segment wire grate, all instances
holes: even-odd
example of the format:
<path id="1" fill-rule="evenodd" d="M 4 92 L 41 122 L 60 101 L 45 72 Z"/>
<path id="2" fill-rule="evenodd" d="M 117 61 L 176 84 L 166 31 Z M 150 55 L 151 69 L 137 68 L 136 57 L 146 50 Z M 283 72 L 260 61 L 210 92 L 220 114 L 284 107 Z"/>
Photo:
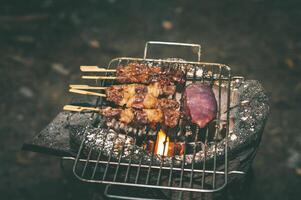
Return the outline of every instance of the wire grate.
<path id="1" fill-rule="evenodd" d="M 200 62 L 200 46 L 196 45 L 192 45 L 192 47 L 199 47 L 197 52 L 198 58 L 198 62 L 192 62 L 176 59 L 147 59 L 147 52 L 148 44 L 159 44 L 176 45 L 181 43 L 147 42 L 145 50 L 144 58 L 131 58 L 125 57 L 113 59 L 108 65 L 108 69 L 114 69 L 118 66 L 134 62 L 137 63 L 142 63 L 150 67 L 155 66 L 160 66 L 164 68 L 180 68 L 185 71 L 185 85 L 194 82 L 201 82 L 209 84 L 217 90 L 216 95 L 218 106 L 217 118 L 204 128 L 201 129 L 196 126 L 189 126 L 180 120 L 178 130 L 169 130 L 165 137 L 163 152 L 168 148 L 167 143 L 167 135 L 172 136 L 174 144 L 180 144 L 182 147 L 182 155 L 176 155 L 176 145 L 173 145 L 172 155 L 157 155 L 153 144 L 148 151 L 149 160 L 145 161 L 144 155 L 139 156 L 135 155 L 136 149 L 149 142 L 150 136 L 156 142 L 160 129 L 160 124 L 157 125 L 155 133 L 151 136 L 149 127 L 145 128 L 143 141 L 138 141 L 139 135 L 138 131 L 133 134 L 116 132 L 112 139 L 113 144 L 107 156 L 103 152 L 105 143 L 109 134 L 105 134 L 101 149 L 96 156 L 92 148 L 88 149 L 85 146 L 86 136 L 79 148 L 78 154 L 74 160 L 73 172 L 76 177 L 84 182 L 97 183 L 112 185 L 131 186 L 147 188 L 162 189 L 173 191 L 179 191 L 179 197 L 181 197 L 183 192 L 215 192 L 220 190 L 226 186 L 228 175 L 232 173 L 241 173 L 234 171 L 228 171 L 228 142 L 230 107 L 231 79 L 231 71 L 229 67 L 223 64 Z M 133 141 L 133 146 L 129 149 L 124 142 L 120 144 L 117 140 L 122 136 L 125 142 L 130 137 Z M 95 84 L 106 86 L 115 84 L 115 80 L 103 80 Z M 96 107 L 106 104 L 106 100 L 100 97 Z M 94 122 L 92 113 L 91 120 L 91 124 L 87 124 L 86 132 Z M 226 91 L 226 99 L 222 99 L 222 89 Z M 222 112 L 222 100 L 226 105 L 226 110 Z M 112 76 L 112 73 L 107 72 L 105 76 Z M 118 152 L 116 152 L 116 145 L 120 145 Z M 183 94 L 179 93 L 179 98 L 182 99 Z M 221 123 L 226 127 L 221 129 Z M 175 94 L 172 98 L 177 98 Z"/>

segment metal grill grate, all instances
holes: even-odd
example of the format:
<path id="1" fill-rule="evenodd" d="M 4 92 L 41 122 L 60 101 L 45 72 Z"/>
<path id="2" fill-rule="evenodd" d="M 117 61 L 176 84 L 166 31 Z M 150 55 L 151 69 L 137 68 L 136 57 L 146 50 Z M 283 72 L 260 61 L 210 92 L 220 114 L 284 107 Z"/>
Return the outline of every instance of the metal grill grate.
<path id="1" fill-rule="evenodd" d="M 104 156 L 101 150 L 97 156 L 93 155 L 93 149 L 85 149 L 85 138 L 81 144 L 77 156 L 74 160 L 73 172 L 77 178 L 85 182 L 100 183 L 111 185 L 131 186 L 149 188 L 164 189 L 174 191 L 179 191 L 180 198 L 184 192 L 215 192 L 224 188 L 227 184 L 228 175 L 232 173 L 243 173 L 228 170 L 228 141 L 229 127 L 230 105 L 231 79 L 231 71 L 228 66 L 221 64 L 200 62 L 200 54 L 201 49 L 199 45 L 178 43 L 148 42 L 145 47 L 144 58 L 131 58 L 125 57 L 113 59 L 109 64 L 107 68 L 114 69 L 120 65 L 127 64 L 132 62 L 143 63 L 149 66 L 160 66 L 164 68 L 182 68 L 185 72 L 185 77 L 186 85 L 192 82 L 205 82 L 217 88 L 218 93 L 217 97 L 218 109 L 216 119 L 209 124 L 214 127 L 213 132 L 209 125 L 202 129 L 195 126 L 186 126 L 180 119 L 179 126 L 179 130 L 170 130 L 169 135 L 173 135 L 173 141 L 175 145 L 180 141 L 183 146 L 183 155 L 175 155 L 176 149 L 173 150 L 173 154 L 171 157 L 154 154 L 154 144 L 149 151 L 149 159 L 146 163 L 142 157 L 139 160 L 134 154 L 137 147 L 137 139 L 138 135 L 129 135 L 127 131 L 123 136 L 125 140 L 131 136 L 134 140 L 134 146 L 125 160 L 124 156 L 126 147 L 124 142 L 118 153 L 114 152 L 114 144 L 108 156 Z M 147 59 L 148 44 L 160 44 L 171 45 L 190 46 L 197 49 L 198 62 L 190 62 L 177 59 Z M 226 113 L 222 113 L 222 88 L 226 90 Z M 102 80 L 96 84 L 103 86 L 115 84 L 115 80 Z M 149 128 L 146 128 L 143 143 L 148 143 Z M 96 107 L 101 106 L 106 103 L 105 99 L 100 97 Z M 87 130 L 93 123 L 95 125 L 93 113 L 91 119 L 91 124 L 87 124 Z M 154 141 L 156 141 L 160 127 L 158 124 L 156 131 Z M 219 127 L 221 123 L 225 124 L 225 134 Z M 114 142 L 122 133 L 115 132 Z M 108 187 L 106 191 L 108 196 L 114 197 L 125 198 L 124 197 L 108 194 Z M 105 76 L 112 76 L 112 73 L 107 72 Z M 193 133 L 189 135 L 185 134 L 188 130 Z M 164 151 L 166 147 L 166 138 L 165 136 Z M 225 115 L 225 120 L 220 116 Z M 102 143 L 105 144 L 106 137 Z M 181 141 L 178 139 L 181 134 Z M 179 94 L 181 99 L 183 94 Z"/>

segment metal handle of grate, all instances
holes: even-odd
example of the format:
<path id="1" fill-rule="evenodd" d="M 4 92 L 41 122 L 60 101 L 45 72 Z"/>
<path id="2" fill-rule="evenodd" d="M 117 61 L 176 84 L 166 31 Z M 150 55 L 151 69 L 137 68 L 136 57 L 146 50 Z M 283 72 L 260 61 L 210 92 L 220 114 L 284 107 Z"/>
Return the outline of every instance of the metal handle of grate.
<path id="1" fill-rule="evenodd" d="M 155 41 L 148 41 L 147 43 L 146 41 L 144 52 L 144 57 L 142 58 L 147 59 L 147 57 L 149 50 L 150 45 L 155 45 L 172 46 L 176 46 L 187 47 L 196 48 L 197 57 L 197 61 L 200 62 L 201 54 L 201 45 L 197 44 L 185 43 L 169 42 Z"/>
<path id="2" fill-rule="evenodd" d="M 140 199 L 136 197 L 131 197 L 109 194 L 109 186 L 114 185 L 139 187 L 174 191 L 178 193 L 180 199 L 183 195 L 183 192 L 190 192 L 207 193 L 220 191 L 227 185 L 228 175 L 236 173 L 243 174 L 241 171 L 228 171 L 228 144 L 230 105 L 231 79 L 231 69 L 227 66 L 223 64 L 199 62 L 190 62 L 181 60 L 147 59 L 147 44 L 165 44 L 162 42 L 147 42 L 143 58 L 135 58 L 123 57 L 114 59 L 110 61 L 108 68 L 115 68 L 120 65 L 127 64 L 132 62 L 143 63 L 149 66 L 176 67 L 181 67 L 185 72 L 186 82 L 208 82 L 211 86 L 218 83 L 218 110 L 216 118 L 212 123 L 220 124 L 221 120 L 221 90 L 223 84 L 227 89 L 226 134 L 222 142 L 224 148 L 222 152 L 217 152 L 217 144 L 221 142 L 217 139 L 221 129 L 216 128 L 214 134 L 211 144 L 213 151 L 209 157 L 207 154 L 209 146 L 208 126 L 203 129 L 201 134 L 205 134 L 204 145 L 201 153 L 203 157 L 201 162 L 197 160 L 197 149 L 199 149 L 199 139 L 201 132 L 200 128 L 195 127 L 194 149 L 192 155 L 186 155 L 186 150 L 187 142 L 185 132 L 187 129 L 184 124 L 180 123 L 180 131 L 185 138 L 184 143 L 184 151 L 181 161 L 176 163 L 174 153 L 172 156 L 170 165 L 165 165 L 163 156 L 160 165 L 153 163 L 155 155 L 153 146 L 150 154 L 151 160 L 147 163 L 142 163 L 142 155 L 138 163 L 133 161 L 131 153 L 128 160 L 123 159 L 125 144 L 124 142 L 117 159 L 113 159 L 114 144 L 109 156 L 103 156 L 101 150 L 97 156 L 97 159 L 91 156 L 92 148 L 86 153 L 83 152 L 84 140 L 82 142 L 77 155 L 74 159 L 73 172 L 78 179 L 85 182 L 107 184 L 106 195 L 110 197 L 125 199 L 129 198 L 134 199 Z M 111 85 L 116 82 L 113 80 L 104 80 L 96 84 L 105 85 Z M 105 99 L 100 98 L 96 106 L 100 106 L 104 103 Z M 200 46 L 192 45 L 194 47 L 198 47 L 198 61 L 200 54 Z M 183 45 L 183 43 L 168 43 L 168 45 Z M 188 164 L 187 156 L 192 159 Z M 159 129 L 157 129 L 156 136 L 158 135 Z M 116 138 L 120 133 L 116 132 Z M 164 142 L 164 149 L 167 147 Z M 113 74 L 107 73 L 108 76 Z M 127 132 L 125 137 L 128 137 Z"/>

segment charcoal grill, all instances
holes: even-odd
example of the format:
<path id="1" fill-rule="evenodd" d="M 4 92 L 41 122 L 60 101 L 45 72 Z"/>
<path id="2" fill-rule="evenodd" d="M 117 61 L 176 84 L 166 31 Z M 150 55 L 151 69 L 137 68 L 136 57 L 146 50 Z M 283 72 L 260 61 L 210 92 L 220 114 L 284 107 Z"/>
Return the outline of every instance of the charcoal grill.
<path id="1" fill-rule="evenodd" d="M 148 153 L 147 158 L 137 158 L 135 149 L 142 147 L 135 144 L 138 142 L 135 138 L 144 135 L 153 135 L 155 142 L 160 130 L 160 125 L 152 133 L 148 127 L 142 130 L 136 130 L 131 136 L 129 131 L 121 132 L 115 131 L 114 141 L 120 136 L 126 139 L 130 137 L 134 139 L 133 149 L 126 151 L 125 142 L 120 145 L 118 152 L 114 151 L 114 144 L 109 152 L 104 156 L 102 149 L 98 153 L 94 153 L 95 149 L 87 147 L 87 134 L 92 127 L 97 128 L 105 132 L 109 130 L 103 127 L 101 116 L 93 113 L 79 113 L 63 112 L 61 117 L 64 121 L 64 129 L 76 124 L 77 119 L 81 126 L 81 136 L 77 153 L 70 156 L 64 156 L 63 160 L 73 160 L 73 174 L 81 181 L 91 183 L 106 184 L 105 195 L 109 197 L 124 199 L 144 199 L 143 194 L 141 197 L 115 194 L 110 190 L 111 186 L 147 188 L 168 191 L 170 196 L 167 198 L 176 198 L 181 199 L 185 194 L 194 195 L 205 193 L 215 193 L 220 191 L 237 176 L 243 176 L 248 169 L 255 155 L 256 149 L 259 143 L 269 107 L 267 98 L 258 82 L 247 81 L 242 77 L 232 76 L 230 67 L 223 64 L 201 62 L 201 45 L 193 44 L 151 41 L 146 43 L 143 58 L 122 57 L 111 60 L 108 65 L 107 69 L 114 69 L 120 65 L 134 62 L 146 64 L 150 67 L 159 66 L 170 68 L 180 68 L 185 71 L 185 84 L 193 82 L 207 82 L 214 88 L 218 106 L 217 118 L 203 129 L 193 126 L 187 126 L 180 120 L 179 129 L 170 131 L 168 135 L 173 135 L 174 143 L 180 142 L 183 146 L 183 155 L 175 155 L 175 149 L 172 156 L 156 155 L 154 151 L 154 145 Z M 148 53 L 151 45 L 185 46 L 193 48 L 198 61 L 187 61 L 180 59 L 160 59 L 148 58 Z M 103 79 L 95 81 L 95 85 L 106 86 L 115 84 L 115 80 Z M 106 103 L 105 98 L 99 97 L 94 102 L 94 107 L 100 107 Z M 105 77 L 113 76 L 113 72 L 106 72 Z M 85 100 L 78 103 L 81 105 L 86 104 Z M 182 98 L 182 94 L 179 95 L 172 98 Z M 167 142 L 165 136 L 164 152 Z M 237 121 L 230 121 L 233 116 Z M 105 144 L 105 139 L 98 144 Z M 177 140 L 182 134 L 181 141 Z M 190 153 L 187 151 L 189 145 Z"/>

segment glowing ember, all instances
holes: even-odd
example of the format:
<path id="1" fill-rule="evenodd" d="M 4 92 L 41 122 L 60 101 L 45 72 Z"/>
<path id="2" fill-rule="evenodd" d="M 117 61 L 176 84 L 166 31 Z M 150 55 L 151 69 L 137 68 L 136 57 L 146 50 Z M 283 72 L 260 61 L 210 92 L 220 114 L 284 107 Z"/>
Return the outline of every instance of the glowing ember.
<path id="1" fill-rule="evenodd" d="M 158 155 L 162 155 L 166 156 L 168 155 L 169 147 L 169 137 L 162 131 L 164 130 L 160 130 L 158 133 L 156 142 L 155 147 L 155 153 Z"/>

